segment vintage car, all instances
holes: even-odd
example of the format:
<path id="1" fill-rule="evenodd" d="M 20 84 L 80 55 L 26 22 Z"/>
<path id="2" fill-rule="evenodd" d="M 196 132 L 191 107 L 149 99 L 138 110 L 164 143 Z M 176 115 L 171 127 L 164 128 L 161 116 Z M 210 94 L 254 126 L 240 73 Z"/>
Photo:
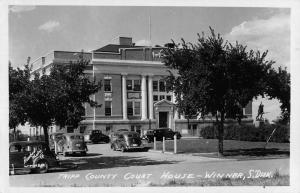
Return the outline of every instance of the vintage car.
<path id="1" fill-rule="evenodd" d="M 69 154 L 79 153 L 82 155 L 86 155 L 86 153 L 88 150 L 86 144 L 84 140 L 84 136 L 82 134 L 72 133 L 68 133 L 56 134 L 57 133 L 50 135 L 50 144 L 54 144 L 54 142 L 56 142 L 57 146 L 56 152 L 58 153 L 62 153 L 65 157 L 66 156 Z M 52 145 L 51 148 L 51 149 L 55 151 L 55 145 L 54 145 L 54 149 Z"/>
<path id="2" fill-rule="evenodd" d="M 53 133 L 49 135 L 49 146 L 51 151 L 55 151 L 55 146 L 54 142 L 56 141 L 57 142 L 61 140 L 62 140 L 63 134 L 65 133 L 61 132 L 56 132 L 54 133 Z M 61 148 L 63 147 L 61 146 L 56 147 L 58 148 L 58 152 L 62 152 Z"/>
<path id="3" fill-rule="evenodd" d="M 107 143 L 109 143 L 110 139 L 108 135 L 103 134 L 101 130 L 90 130 L 92 131 L 88 131 L 90 132 L 84 136 L 85 141 L 87 142 L 98 143 L 102 142 Z"/>
<path id="4" fill-rule="evenodd" d="M 166 140 L 167 139 L 174 139 L 174 135 L 176 134 L 178 140 L 179 139 L 181 138 L 181 134 L 179 132 L 171 130 L 170 128 L 158 128 L 160 129 L 148 130 L 147 131 L 144 137 L 149 142 L 153 142 L 154 140 L 154 138 L 155 136 L 157 141 L 162 141 L 164 136 Z"/>
<path id="5" fill-rule="evenodd" d="M 20 141 L 18 142 L 11 142 L 9 146 L 9 162 L 10 174 L 16 174 L 17 172 L 15 171 L 27 171 L 27 173 L 34 172 L 43 173 L 47 172 L 49 168 L 53 167 L 57 167 L 59 165 L 59 161 L 54 153 L 50 151 L 49 147 L 45 142 L 37 141 Z"/>
<path id="6" fill-rule="evenodd" d="M 139 133 L 130 131 L 122 131 L 124 132 L 119 132 L 115 133 L 113 138 L 111 138 L 111 150 L 112 148 L 115 152 L 116 150 L 120 150 L 123 152 L 130 150 L 141 150 L 145 149 L 145 147 L 139 135 Z"/>

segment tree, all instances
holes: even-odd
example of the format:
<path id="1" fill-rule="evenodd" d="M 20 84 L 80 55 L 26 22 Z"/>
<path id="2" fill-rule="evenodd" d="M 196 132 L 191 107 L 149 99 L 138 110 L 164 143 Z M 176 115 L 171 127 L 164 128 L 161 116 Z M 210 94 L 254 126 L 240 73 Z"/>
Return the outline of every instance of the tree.
<path id="1" fill-rule="evenodd" d="M 75 63 L 70 62 L 68 65 L 54 65 L 51 70 L 50 77 L 54 83 L 54 94 L 55 102 L 54 106 L 56 112 L 54 117 L 56 124 L 62 127 L 67 126 L 77 127 L 79 123 L 83 118 L 85 111 L 84 104 L 86 103 L 94 107 L 101 107 L 101 104 L 97 104 L 96 102 L 91 99 L 91 95 L 95 94 L 101 87 L 101 82 L 97 83 L 85 74 L 84 71 L 87 65 L 89 65 L 89 61 L 83 59 L 81 54 L 79 61 Z"/>
<path id="2" fill-rule="evenodd" d="M 273 69 L 269 71 L 269 75 L 267 81 L 266 93 L 271 99 L 276 98 L 280 101 L 281 105 L 280 107 L 281 109 L 281 117 L 279 121 L 280 123 L 285 124 L 289 124 L 290 118 L 290 73 L 287 72 L 286 68 L 279 67 L 277 71 Z"/>
<path id="3" fill-rule="evenodd" d="M 83 59 L 81 54 L 77 62 L 66 64 L 54 64 L 50 71 L 50 75 L 47 75 L 44 70 L 41 74 L 37 73 L 33 74 L 33 78 L 26 90 L 24 97 L 25 103 L 20 104 L 22 109 L 26 112 L 26 119 L 31 125 L 40 126 L 43 128 L 45 140 L 48 144 L 48 127 L 54 124 L 61 126 L 70 126 L 77 127 L 79 123 L 83 118 L 84 114 L 84 104 L 87 103 L 94 107 L 100 107 L 95 101 L 91 100 L 90 96 L 95 93 L 100 89 L 101 85 L 90 79 L 84 71 L 89 62 Z"/>
<path id="4" fill-rule="evenodd" d="M 30 83 L 30 69 L 28 64 L 29 60 L 29 58 L 27 63 L 24 67 L 24 69 L 19 69 L 21 68 L 14 69 L 9 61 L 9 127 L 10 129 L 14 129 L 14 133 L 16 133 L 15 128 L 20 124 L 24 125 L 26 122 L 26 114 L 25 109 L 24 109 L 22 104 L 26 103 L 26 99 L 25 99 L 24 95 L 26 95 L 26 91 Z"/>
<path id="5" fill-rule="evenodd" d="M 216 116 L 216 122 L 218 126 L 219 153 L 223 155 L 223 150 L 224 126 L 225 116 L 231 118 L 238 118 L 241 113 L 241 108 L 245 107 L 253 98 L 264 94 L 266 83 L 266 78 L 274 62 L 265 60 L 267 52 L 260 53 L 259 51 L 247 51 L 246 47 L 236 42 L 235 45 L 225 42 L 221 36 L 215 34 L 213 29 L 210 28 L 211 35 L 207 37 L 202 32 L 202 36 L 198 34 L 198 42 L 195 44 L 187 43 L 182 39 L 181 44 L 175 44 L 174 48 L 167 48 L 164 52 L 164 63 L 170 70 L 170 74 L 168 80 L 168 84 L 172 85 L 171 89 L 175 94 L 177 101 L 184 100 L 188 100 L 187 103 L 181 103 L 191 105 L 203 116 L 211 113 Z M 171 70 L 176 70 L 178 74 L 174 74 Z M 179 105 L 178 109 L 185 109 Z"/>

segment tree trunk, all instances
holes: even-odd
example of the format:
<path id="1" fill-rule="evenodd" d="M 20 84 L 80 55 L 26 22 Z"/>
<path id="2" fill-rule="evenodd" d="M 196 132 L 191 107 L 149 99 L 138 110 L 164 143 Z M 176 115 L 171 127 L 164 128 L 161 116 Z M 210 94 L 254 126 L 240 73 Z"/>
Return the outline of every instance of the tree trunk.
<path id="1" fill-rule="evenodd" d="M 14 129 L 13 134 L 13 140 L 15 141 L 17 139 L 16 136 L 16 127 L 12 128 Z"/>
<path id="2" fill-rule="evenodd" d="M 190 130 L 190 127 L 189 118 L 188 116 L 187 121 L 188 130 Z"/>
<path id="3" fill-rule="evenodd" d="M 49 138 L 48 131 L 48 127 L 49 126 L 45 125 L 43 127 L 44 134 L 44 138 L 46 139 L 44 139 L 46 144 L 49 145 Z"/>
<path id="4" fill-rule="evenodd" d="M 221 155 L 222 157 L 223 153 L 223 147 L 224 131 L 224 112 L 221 112 L 221 118 L 220 123 L 218 129 L 218 145 L 219 155 Z"/>

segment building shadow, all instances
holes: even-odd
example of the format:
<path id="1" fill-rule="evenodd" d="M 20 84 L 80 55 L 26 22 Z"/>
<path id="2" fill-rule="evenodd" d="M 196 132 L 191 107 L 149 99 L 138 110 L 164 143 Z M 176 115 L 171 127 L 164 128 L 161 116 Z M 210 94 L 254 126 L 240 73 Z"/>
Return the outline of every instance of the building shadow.
<path id="1" fill-rule="evenodd" d="M 254 156 L 258 157 L 263 156 L 288 156 L 290 155 L 290 151 L 286 150 L 281 150 L 277 148 L 253 148 L 249 149 L 239 149 L 225 150 L 224 152 L 224 156 Z"/>
<path id="2" fill-rule="evenodd" d="M 74 157 L 70 160 L 63 160 L 61 161 L 62 165 L 66 165 L 66 167 L 57 168 L 51 171 L 51 173 L 56 172 L 70 171 L 89 170 L 99 169 L 116 168 L 120 167 L 139 166 L 155 165 L 168 164 L 173 164 L 179 162 L 177 161 L 166 161 L 168 160 L 160 161 L 150 159 L 146 157 L 123 156 L 101 156 L 99 157 Z"/>

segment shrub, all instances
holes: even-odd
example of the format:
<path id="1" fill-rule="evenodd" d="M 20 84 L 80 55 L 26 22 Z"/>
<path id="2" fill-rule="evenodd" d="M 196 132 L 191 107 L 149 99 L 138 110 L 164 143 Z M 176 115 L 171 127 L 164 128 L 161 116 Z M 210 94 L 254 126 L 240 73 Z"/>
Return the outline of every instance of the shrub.
<path id="1" fill-rule="evenodd" d="M 277 128 L 276 129 L 270 140 L 270 142 L 286 143 L 289 142 L 289 127 L 290 126 L 277 124 L 273 125 L 263 125 L 259 127 L 255 127 L 254 125 L 239 125 L 235 124 L 237 125 L 229 125 L 225 127 L 224 128 L 224 139 L 227 140 L 231 140 L 252 141 L 267 141 L 267 140 L 275 128 Z M 217 126 L 215 125 L 213 126 L 208 126 L 201 129 L 200 133 L 201 137 L 205 138 L 206 139 L 217 139 L 218 133 Z"/>

